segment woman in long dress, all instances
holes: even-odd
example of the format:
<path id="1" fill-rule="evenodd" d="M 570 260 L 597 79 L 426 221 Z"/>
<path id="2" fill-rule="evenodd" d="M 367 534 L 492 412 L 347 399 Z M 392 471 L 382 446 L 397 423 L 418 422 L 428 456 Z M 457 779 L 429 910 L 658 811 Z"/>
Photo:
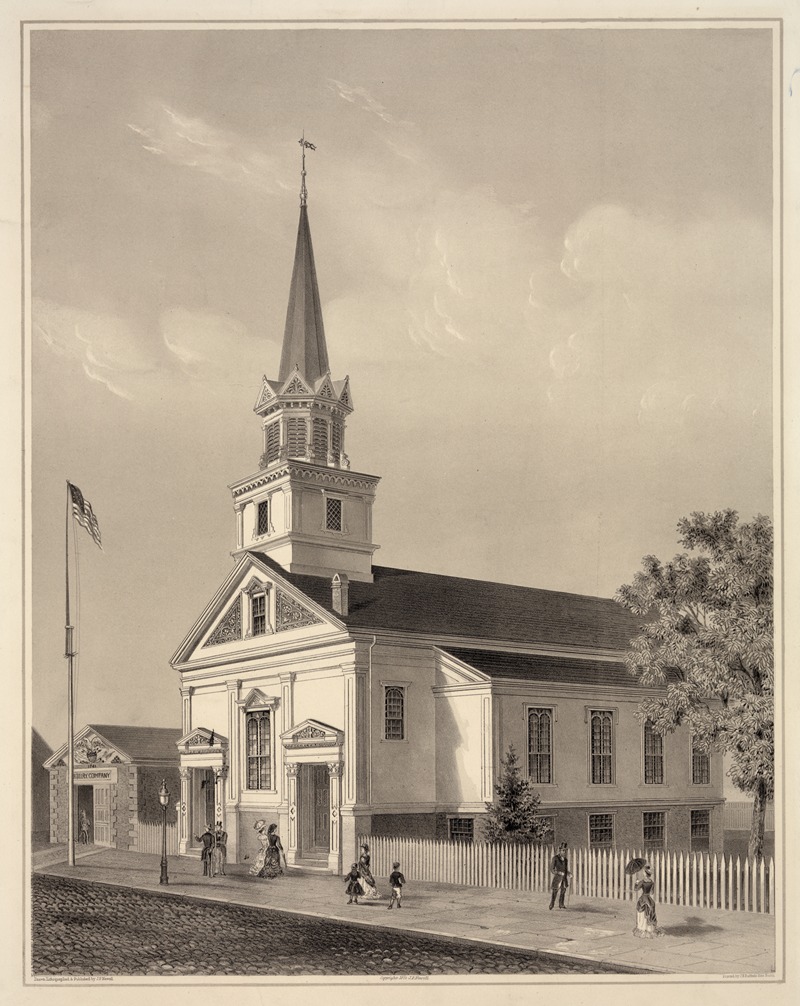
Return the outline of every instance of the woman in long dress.
<path id="1" fill-rule="evenodd" d="M 285 863 L 285 856 L 277 830 L 277 824 L 272 823 L 268 828 L 266 834 L 266 846 L 263 866 L 258 875 L 261 877 L 271 879 L 277 877 L 283 873 L 281 866 L 281 857 L 283 854 Z"/>
<path id="2" fill-rule="evenodd" d="M 265 820 L 261 819 L 255 822 L 254 827 L 258 834 L 257 835 L 260 847 L 255 860 L 249 871 L 250 875 L 256 876 L 260 876 L 265 864 L 266 856 L 269 843 Z"/>
<path id="3" fill-rule="evenodd" d="M 370 866 L 370 854 L 368 845 L 364 844 L 361 848 L 362 852 L 359 858 L 358 867 L 360 875 L 360 881 L 364 898 L 368 900 L 378 900 L 380 897 Z"/>
<path id="4" fill-rule="evenodd" d="M 644 864 L 643 875 L 634 885 L 634 889 L 640 892 L 636 906 L 637 914 L 637 924 L 633 931 L 634 935 L 640 938 L 651 939 L 664 935 L 664 931 L 658 926 L 655 901 L 652 895 L 654 884 L 649 864 Z"/>

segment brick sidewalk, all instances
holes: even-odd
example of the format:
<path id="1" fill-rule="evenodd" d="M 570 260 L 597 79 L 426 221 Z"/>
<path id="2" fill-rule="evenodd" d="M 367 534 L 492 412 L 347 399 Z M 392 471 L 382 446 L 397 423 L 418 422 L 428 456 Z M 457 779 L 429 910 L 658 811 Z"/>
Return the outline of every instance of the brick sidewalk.
<path id="1" fill-rule="evenodd" d="M 104 849 L 79 849 L 75 867 L 67 867 L 65 846 L 34 853 L 34 869 L 38 872 L 149 891 L 279 910 L 323 918 L 340 919 L 367 925 L 484 942 L 678 974 L 775 977 L 775 918 L 759 914 L 657 905 L 659 922 L 666 935 L 648 942 L 634 937 L 635 911 L 633 903 L 602 899 L 574 898 L 566 911 L 549 911 L 547 895 L 504 890 L 417 883 L 409 876 L 401 911 L 387 911 L 386 882 L 376 878 L 384 896 L 379 902 L 348 905 L 341 877 L 291 872 L 272 881 L 250 877 L 246 865 L 229 864 L 226 877 L 203 878 L 198 859 L 175 857 L 169 858 L 169 887 L 159 885 L 159 856 Z"/>

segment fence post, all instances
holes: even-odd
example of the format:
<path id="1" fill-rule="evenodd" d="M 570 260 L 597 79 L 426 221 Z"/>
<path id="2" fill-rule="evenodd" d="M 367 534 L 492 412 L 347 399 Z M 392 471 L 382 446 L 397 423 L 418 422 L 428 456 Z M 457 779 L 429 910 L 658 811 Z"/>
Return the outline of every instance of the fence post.
<path id="1" fill-rule="evenodd" d="M 762 908 L 762 912 L 765 911 L 766 900 L 765 897 L 766 893 L 765 882 L 765 861 L 762 857 L 760 861 L 759 876 L 759 881 L 760 901 Z"/>
<path id="2" fill-rule="evenodd" d="M 768 870 L 768 905 L 762 907 L 762 912 L 770 914 L 775 914 L 775 879 L 774 858 L 771 857 Z"/>
<path id="3" fill-rule="evenodd" d="M 749 912 L 751 909 L 750 892 L 750 861 L 747 857 L 744 862 L 744 874 L 743 878 L 744 898 L 744 910 Z"/>

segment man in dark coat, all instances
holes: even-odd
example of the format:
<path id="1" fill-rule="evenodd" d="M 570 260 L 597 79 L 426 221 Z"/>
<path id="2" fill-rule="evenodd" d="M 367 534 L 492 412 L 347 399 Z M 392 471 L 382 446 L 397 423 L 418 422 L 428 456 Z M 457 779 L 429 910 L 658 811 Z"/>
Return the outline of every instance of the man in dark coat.
<path id="1" fill-rule="evenodd" d="M 208 825 L 201 836 L 195 836 L 195 840 L 203 843 L 203 848 L 201 854 L 201 859 L 203 866 L 203 875 L 208 876 L 212 874 L 211 863 L 212 850 L 214 843 L 214 835 Z"/>
<path id="2" fill-rule="evenodd" d="M 568 886 L 568 879 L 571 874 L 568 869 L 567 848 L 567 842 L 562 842 L 559 847 L 551 862 L 551 871 L 553 875 L 551 885 L 551 896 L 549 910 L 553 909 L 558 894 L 559 908 L 564 909 L 565 894 Z"/>

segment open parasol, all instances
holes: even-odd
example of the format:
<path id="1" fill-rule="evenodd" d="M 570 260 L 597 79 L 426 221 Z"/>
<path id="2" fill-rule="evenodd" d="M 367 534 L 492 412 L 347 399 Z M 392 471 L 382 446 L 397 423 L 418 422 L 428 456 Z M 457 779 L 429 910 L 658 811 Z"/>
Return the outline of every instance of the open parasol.
<path id="1" fill-rule="evenodd" d="M 639 872 L 643 869 L 647 862 L 645 859 L 639 857 L 635 857 L 626 864 L 625 871 L 626 875 L 633 875 Z"/>

